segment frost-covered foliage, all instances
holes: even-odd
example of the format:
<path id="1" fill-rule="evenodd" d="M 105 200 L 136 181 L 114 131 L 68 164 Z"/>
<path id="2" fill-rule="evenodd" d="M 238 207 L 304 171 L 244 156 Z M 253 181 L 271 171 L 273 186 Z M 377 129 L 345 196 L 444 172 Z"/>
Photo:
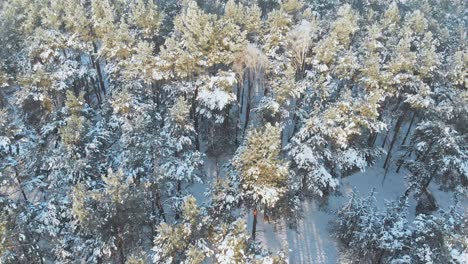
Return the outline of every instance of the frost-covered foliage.
<path id="1" fill-rule="evenodd" d="M 367 100 L 355 100 L 348 102 L 345 98 L 340 102 L 333 105 L 323 112 L 311 116 L 291 140 L 289 148 L 289 154 L 292 158 L 294 166 L 300 179 L 301 188 L 305 191 L 310 191 L 315 195 L 323 196 L 326 193 L 337 188 L 338 184 L 337 175 L 345 175 L 348 171 L 356 168 L 362 170 L 368 166 L 369 158 L 375 156 L 378 152 L 361 145 L 354 145 L 351 139 L 367 130 L 375 132 L 381 131 L 386 125 L 377 120 L 378 96 Z"/>
<path id="2" fill-rule="evenodd" d="M 433 110 L 428 111 L 414 130 L 411 140 L 411 144 L 405 148 L 406 152 L 402 156 L 399 162 L 408 169 L 411 173 L 408 177 L 411 186 L 418 194 L 427 192 L 428 186 L 433 180 L 441 185 L 445 189 L 456 190 L 466 194 L 466 187 L 468 183 L 468 167 L 467 130 L 464 124 L 467 117 L 466 99 L 462 97 L 453 99 L 447 102 L 445 97 L 438 103 L 438 107 Z M 415 159 L 405 159 L 411 155 L 416 155 Z"/>
<path id="3" fill-rule="evenodd" d="M 225 222 L 211 216 L 206 208 L 201 208 L 197 205 L 196 200 L 193 196 L 186 196 L 181 206 L 182 216 L 180 222 L 173 225 L 165 223 L 160 224 L 158 228 L 158 235 L 155 237 L 153 251 L 154 255 L 152 259 L 154 263 L 203 263 L 208 260 L 218 263 L 257 263 L 269 263 L 256 259 L 262 259 L 262 256 L 256 254 L 246 231 L 246 223 L 242 220 L 238 220 Z M 224 213 L 229 214 L 228 210 Z"/>
<path id="4" fill-rule="evenodd" d="M 234 93 L 232 92 L 233 86 L 237 81 L 235 77 L 235 73 L 231 72 L 219 72 L 216 76 L 209 78 L 206 82 L 202 87 L 201 91 L 199 92 L 197 100 L 201 101 L 198 112 L 202 115 L 208 118 L 214 118 L 216 123 L 223 123 L 225 116 L 224 114 L 229 106 L 234 102 L 236 98 Z"/>
<path id="5" fill-rule="evenodd" d="M 159 262 L 280 263 L 283 258 L 263 252 L 254 237 L 260 209 L 266 221 L 299 221 L 303 199 L 320 199 L 324 206 L 328 197 L 340 189 L 341 178 L 372 165 L 382 165 L 375 160 L 384 153 L 383 167 L 387 173 L 395 169 L 407 176 L 408 195 L 414 191 L 420 206 L 435 185 L 448 192 L 467 194 L 467 90 L 466 5 L 465 1 L 268 0 L 256 1 L 234 0 L 187 1 L 157 0 L 0 0 L 0 193 L 0 263 L 138 263 Z M 381 258 L 381 262 L 446 262 L 448 253 L 461 253 L 458 217 L 442 219 L 440 211 L 406 222 L 401 203 L 392 203 L 384 214 L 372 206 L 360 202 L 355 205 L 366 218 L 360 219 L 353 228 L 380 227 L 377 241 L 372 233 L 353 234 L 343 223 L 343 234 L 361 258 Z M 246 234 L 243 219 L 246 212 L 253 213 L 254 223 L 251 235 Z M 435 243 L 426 229 L 445 237 L 443 242 Z M 190 195 L 198 196 L 206 189 L 206 199 L 193 200 Z M 419 242 L 412 239 L 417 233 L 422 238 Z M 449 239 L 446 230 L 455 230 Z M 364 246 L 377 250 L 368 253 Z"/>
<path id="6" fill-rule="evenodd" d="M 335 236 L 339 239 L 349 258 L 352 263 L 457 263 L 466 242 L 462 237 L 466 235 L 467 220 L 465 216 L 457 212 L 458 202 L 446 212 L 442 211 L 435 215 L 418 214 L 412 221 L 408 216 L 408 197 L 402 197 L 396 201 L 388 203 L 385 212 L 380 212 L 376 206 L 374 191 L 368 197 L 358 198 L 356 193 L 353 193 L 349 201 L 337 214 L 338 218 L 335 224 Z"/>
<path id="7" fill-rule="evenodd" d="M 189 107 L 186 100 L 180 97 L 179 97 L 174 104 L 169 110 L 169 117 L 165 122 L 165 127 L 163 127 L 162 138 L 162 156 L 164 158 L 160 166 L 167 179 L 177 182 L 177 192 L 179 192 L 181 182 L 186 182 L 201 181 L 201 179 L 196 175 L 199 174 L 198 170 L 202 163 L 202 154 L 195 149 L 194 136 L 194 129 L 189 118 Z"/>
<path id="8" fill-rule="evenodd" d="M 288 164 L 281 159 L 280 154 L 280 130 L 278 126 L 273 126 L 267 123 L 266 126 L 258 130 L 250 131 L 246 139 L 245 147 L 241 148 L 238 154 L 234 160 L 234 165 L 240 176 L 242 193 L 252 206 L 263 205 L 269 207 L 273 207 L 284 194 L 287 190 L 284 184 L 288 175 Z"/>
<path id="9" fill-rule="evenodd" d="M 75 229 L 85 237 L 81 243 L 89 243 L 98 246 L 98 252 L 96 248 L 82 249 L 77 252 L 83 251 L 83 257 L 88 261 L 93 262 L 105 256 L 114 256 L 122 261 L 124 254 L 124 250 L 132 252 L 131 248 L 138 239 L 138 233 L 142 225 L 149 221 L 148 212 L 150 205 L 147 199 L 145 190 L 139 188 L 136 184 L 131 182 L 131 178 L 125 175 L 122 169 L 115 172 L 109 171 L 103 179 L 103 184 L 101 189 L 93 190 L 87 190 L 87 186 L 80 184 L 75 187 L 73 191 L 72 214 L 76 220 Z M 82 244 L 74 245 L 79 248 L 83 246 Z"/>

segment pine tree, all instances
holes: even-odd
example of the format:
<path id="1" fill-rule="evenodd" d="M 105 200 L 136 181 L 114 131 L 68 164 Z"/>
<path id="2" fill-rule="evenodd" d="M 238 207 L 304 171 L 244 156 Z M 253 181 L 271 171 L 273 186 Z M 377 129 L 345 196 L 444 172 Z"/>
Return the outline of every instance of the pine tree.
<path id="1" fill-rule="evenodd" d="M 158 235 L 155 237 L 153 250 L 154 254 L 153 258 L 153 262 L 158 263 L 202 263 L 210 259 L 218 263 L 234 262 L 239 263 L 251 263 L 256 258 L 246 232 L 246 226 L 243 220 L 229 221 L 225 222 L 216 220 L 207 213 L 206 208 L 198 207 L 196 199 L 192 196 L 186 196 L 181 206 L 182 215 L 180 221 L 173 225 L 163 223 L 158 226 Z"/>
<path id="2" fill-rule="evenodd" d="M 75 97 L 71 91 L 67 91 L 67 96 L 66 107 L 70 114 L 69 118 L 65 121 L 66 125 L 60 128 L 59 131 L 63 144 L 71 151 L 77 151 L 77 147 L 82 146 L 83 139 L 86 135 L 87 126 L 89 125 L 86 119 L 82 114 L 83 108 L 84 110 L 83 93 L 79 98 Z"/>
<path id="3" fill-rule="evenodd" d="M 288 149 L 293 162 L 293 168 L 297 170 L 301 190 L 305 195 L 309 190 L 311 195 L 317 195 L 321 197 L 338 187 L 337 175 L 344 175 L 356 168 L 362 170 L 367 166 L 369 157 L 373 158 L 378 155 L 378 150 L 363 148 L 355 138 L 365 131 L 381 131 L 385 126 L 378 118 L 378 109 L 381 96 L 377 92 L 365 100 L 353 99 L 348 95 L 344 95 L 341 102 L 331 105 L 322 112 L 314 111 L 310 117 L 292 139 Z"/>
<path id="4" fill-rule="evenodd" d="M 202 263 L 206 262 L 281 263 L 282 256 L 272 256 L 247 234 L 242 212 L 253 209 L 255 221 L 260 210 L 286 220 L 290 226 L 300 222 L 301 199 L 310 195 L 323 201 L 338 188 L 338 180 L 372 165 L 384 147 L 387 154 L 383 162 L 386 176 L 398 155 L 397 172 L 407 175 L 406 198 L 414 191 L 417 200 L 415 221 L 409 216 L 405 199 L 388 203 L 385 211 L 368 199 L 357 198 L 341 211 L 339 226 L 344 255 L 355 254 L 350 262 L 391 263 L 457 263 L 466 247 L 466 222 L 460 208 L 446 208 L 429 194 L 437 187 L 446 192 L 466 194 L 466 128 L 467 119 L 465 3 L 461 1 L 379 1 L 267 0 L 258 1 L 82 0 L 7 0 L 0 3 L 0 191 L 0 263 L 149 262 Z M 244 142 L 223 173 L 203 167 L 201 161 L 224 160 L 240 142 Z M 207 200 L 196 201 L 189 195 L 200 187 L 209 188 Z M 201 187 L 193 185 L 206 175 Z"/>
<path id="5" fill-rule="evenodd" d="M 87 243 L 94 244 L 96 248 L 89 248 L 90 252 L 81 252 L 86 259 L 86 255 L 92 253 L 90 261 L 95 261 L 98 259 L 107 258 L 119 263 L 125 263 L 127 255 L 138 240 L 138 233 L 141 231 L 142 225 L 148 225 L 147 220 L 147 214 L 148 204 L 143 197 L 145 190 L 128 180 L 131 180 L 120 170 L 115 171 L 109 170 L 107 176 L 103 177 L 103 185 L 100 189 L 90 190 L 84 184 L 80 184 L 75 187 L 73 191 L 73 203 L 72 212 L 77 221 L 79 232 Z M 97 249 L 97 254 L 92 252 Z"/>
<path id="6" fill-rule="evenodd" d="M 375 204 L 375 195 L 373 192 L 367 197 L 363 199 L 356 198 L 354 192 L 350 200 L 338 213 L 336 237 L 344 244 L 344 246 L 349 248 L 350 254 L 356 261 L 365 260 L 376 260 L 376 256 L 379 244 L 378 239 L 379 227 L 382 220 L 382 215 L 380 215 Z"/>
<path id="7" fill-rule="evenodd" d="M 288 174 L 288 164 L 281 159 L 280 154 L 281 148 L 280 139 L 280 131 L 279 127 L 266 124 L 263 129 L 250 131 L 247 136 L 245 146 L 239 152 L 233 162 L 236 169 L 240 175 L 241 181 L 241 188 L 246 201 L 253 210 L 254 222 L 252 230 L 252 236 L 255 240 L 256 225 L 258 208 L 262 206 L 266 208 L 274 208 L 276 203 L 281 199 L 287 190 L 284 184 Z"/>
<path id="8" fill-rule="evenodd" d="M 374 193 L 365 198 L 356 198 L 357 194 L 353 192 L 350 201 L 338 211 L 338 219 L 335 223 L 337 229 L 335 235 L 342 243 L 352 262 L 359 263 L 418 263 L 445 262 L 450 263 L 454 261 L 459 251 L 458 247 L 462 246 L 463 242 L 459 240 L 459 236 L 463 234 L 466 222 L 456 209 L 457 203 L 448 211 L 431 215 L 419 214 L 414 220 L 410 221 L 408 215 L 408 199 L 406 195 L 395 201 L 387 203 L 387 207 L 383 213 L 376 206 Z"/>
<path id="9" fill-rule="evenodd" d="M 189 117 L 190 111 L 189 105 L 183 97 L 178 97 L 174 104 L 169 110 L 168 116 L 161 134 L 161 141 L 163 142 L 159 166 L 167 181 L 167 192 L 176 197 L 182 198 L 183 184 L 190 184 L 196 181 L 201 182 L 201 177 L 200 168 L 203 163 L 202 157 L 202 153 L 196 150 L 196 140 L 194 128 Z M 177 212 L 176 218 L 180 217 Z"/>
<path id="10" fill-rule="evenodd" d="M 412 146 L 407 150 L 417 156 L 414 160 L 403 161 L 405 165 L 411 172 L 409 179 L 410 184 L 415 190 L 417 194 L 427 193 L 429 185 L 434 179 L 438 181 L 444 186 L 451 188 L 457 188 L 466 184 L 466 177 L 467 173 L 464 169 L 466 166 L 466 148 L 463 146 L 466 141 L 466 134 L 458 132 L 456 126 L 452 126 L 440 120 L 428 120 L 420 123 L 415 129 L 412 140 Z"/>

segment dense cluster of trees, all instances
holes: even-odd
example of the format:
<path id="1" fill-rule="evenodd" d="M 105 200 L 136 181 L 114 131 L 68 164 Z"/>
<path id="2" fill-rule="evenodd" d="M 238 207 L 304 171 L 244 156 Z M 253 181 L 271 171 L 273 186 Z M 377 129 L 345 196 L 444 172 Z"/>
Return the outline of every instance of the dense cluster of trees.
<path id="1" fill-rule="evenodd" d="M 457 263 L 464 260 L 459 255 L 467 247 L 463 243 L 463 236 L 466 231 L 466 217 L 460 213 L 458 199 L 453 207 L 435 214 L 419 214 L 410 219 L 408 208 L 408 197 L 402 196 L 399 200 L 389 203 L 385 211 L 381 213 L 375 203 L 375 193 L 371 193 L 367 198 L 357 198 L 354 193 L 350 201 L 338 213 L 338 220 L 336 224 L 336 235 L 348 248 L 348 252 L 353 263 Z"/>
<path id="2" fill-rule="evenodd" d="M 427 186 L 435 184 L 458 197 L 467 197 L 468 173 L 468 111 L 466 25 L 466 2 L 452 0 L 358 1 L 288 0 L 230 1 L 122 0 L 6 0 L 0 4 L 0 263 L 88 262 L 93 263 L 204 263 L 282 263 L 282 256 L 271 256 L 255 242 L 255 231 L 259 209 L 266 217 L 283 218 L 295 223 L 302 199 L 325 199 L 339 188 L 340 179 L 374 164 L 382 156 L 384 170 L 408 173 L 408 189 L 401 199 L 390 204 L 384 213 L 377 210 L 371 199 L 361 200 L 354 197 L 338 214 L 337 237 L 358 263 L 450 263 L 456 253 L 467 249 L 467 219 L 455 208 L 443 213 L 427 203 L 434 200 Z M 232 156 L 223 176 L 207 174 L 203 164 L 222 155 Z M 196 181 L 210 187 L 205 201 L 197 201 L 188 190 Z M 415 194 L 420 211 L 414 220 L 407 219 L 406 199 Z M 253 215 L 253 226 L 249 233 L 243 218 L 245 212 Z"/>

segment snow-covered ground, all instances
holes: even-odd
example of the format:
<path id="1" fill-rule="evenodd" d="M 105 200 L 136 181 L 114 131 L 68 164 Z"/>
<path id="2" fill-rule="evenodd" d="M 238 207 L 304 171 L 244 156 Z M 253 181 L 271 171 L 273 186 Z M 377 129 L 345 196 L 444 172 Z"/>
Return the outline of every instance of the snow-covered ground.
<path id="1" fill-rule="evenodd" d="M 316 202 L 312 201 L 305 201 L 303 204 L 303 219 L 299 222 L 297 230 L 290 229 L 283 220 L 273 223 L 269 223 L 262 221 L 262 217 L 260 217 L 257 229 L 258 240 L 273 253 L 283 251 L 289 258 L 289 263 L 331 264 L 334 263 L 347 263 L 340 256 L 337 242 L 332 236 L 329 222 L 334 220 L 335 212 L 347 202 L 353 190 L 357 191 L 358 196 L 367 196 L 374 189 L 376 193 L 377 204 L 381 209 L 385 208 L 386 201 L 394 200 L 403 195 L 407 187 L 404 177 L 406 172 L 402 170 L 399 174 L 394 173 L 394 169 L 388 173 L 383 182 L 384 172 L 381 161 L 379 162 L 365 171 L 352 175 L 341 180 L 340 185 L 340 194 L 331 196 L 327 205 L 320 208 Z M 438 190 L 437 186 L 431 186 L 431 190 L 436 198 L 439 206 L 442 208 L 446 208 L 452 204 L 451 194 Z M 416 203 L 414 199 L 410 196 L 409 205 L 410 218 L 414 215 Z M 465 198 L 462 207 L 467 208 L 467 202 Z M 252 219 L 248 219 L 249 227 Z"/>
<path id="2" fill-rule="evenodd" d="M 362 171 L 340 180 L 339 191 L 330 197 L 326 205 L 319 206 L 318 202 L 312 201 L 303 201 L 302 219 L 298 223 L 297 229 L 291 229 L 284 219 L 264 221 L 262 212 L 259 215 L 257 229 L 257 238 L 267 250 L 275 254 L 282 252 L 289 259 L 289 263 L 328 264 L 347 263 L 339 253 L 338 243 L 332 235 L 331 227 L 329 223 L 334 220 L 336 212 L 348 201 L 353 190 L 355 190 L 358 196 L 368 196 L 373 189 L 376 194 L 376 204 L 382 211 L 385 207 L 387 201 L 394 201 L 405 193 L 407 187 L 405 176 L 408 172 L 402 169 L 397 175 L 394 166 L 390 168 L 384 180 L 385 171 L 382 166 L 385 155 L 376 164 Z M 190 191 L 199 201 L 203 201 L 204 193 L 207 189 L 207 184 L 215 179 L 218 172 L 220 178 L 224 176 L 221 166 L 229 160 L 231 156 L 227 155 L 219 158 L 217 163 L 213 157 L 206 157 L 204 167 L 207 177 L 205 184 L 197 183 L 191 186 Z M 441 191 L 433 184 L 430 188 L 440 208 L 446 208 L 453 204 L 452 194 Z M 413 219 L 415 212 L 416 202 L 411 194 L 409 201 L 409 220 Z M 245 214 L 249 232 L 252 225 L 252 214 Z M 468 208 L 468 202 L 466 198 L 462 202 L 462 208 Z"/>

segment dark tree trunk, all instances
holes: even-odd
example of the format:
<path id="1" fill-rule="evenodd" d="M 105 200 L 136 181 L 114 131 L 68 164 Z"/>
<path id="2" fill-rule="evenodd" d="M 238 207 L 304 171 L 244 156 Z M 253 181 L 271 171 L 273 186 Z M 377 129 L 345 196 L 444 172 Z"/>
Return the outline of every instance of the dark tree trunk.
<path id="1" fill-rule="evenodd" d="M 368 147 L 372 147 L 370 148 L 374 147 L 378 134 L 377 132 L 371 132 L 367 142 L 368 142 Z"/>
<path id="2" fill-rule="evenodd" d="M 379 132 L 371 131 L 371 133 L 368 140 L 368 146 L 370 147 L 374 147 L 376 141 L 379 134 Z M 380 121 L 382 121 L 383 117 L 383 115 L 382 113 L 384 109 L 384 106 L 380 106 L 378 110 L 378 116 L 377 120 Z M 388 134 L 388 131 L 387 132 Z"/>
<path id="3" fill-rule="evenodd" d="M 380 250 L 378 254 L 377 263 L 380 264 L 382 263 L 383 257 L 385 252 L 384 250 Z"/>
<path id="4" fill-rule="evenodd" d="M 400 173 L 399 172 L 404 162 L 404 160 L 406 157 L 410 157 L 412 152 L 412 150 L 409 151 L 403 155 L 403 156 L 399 162 L 398 166 L 396 170 L 396 173 Z"/>
<path id="5" fill-rule="evenodd" d="M 248 86 L 247 84 L 248 91 L 246 103 L 247 104 L 246 106 L 245 121 L 243 131 L 244 136 L 247 129 L 250 117 L 251 103 L 251 93 L 253 82 L 252 84 L 253 78 L 251 81 L 250 75 L 249 73 L 248 78 Z"/>
<path id="6" fill-rule="evenodd" d="M 384 148 L 385 146 L 386 141 L 388 137 L 390 129 L 389 128 L 386 132 L 385 136 L 382 143 L 381 148 Z"/>
<path id="7" fill-rule="evenodd" d="M 120 264 L 125 264 L 125 258 L 123 248 L 123 239 L 121 238 L 119 238 L 118 244 L 119 260 Z"/>
<path id="8" fill-rule="evenodd" d="M 307 189 L 307 174 L 305 173 L 303 173 L 302 180 L 302 192 L 305 193 Z"/>
<path id="9" fill-rule="evenodd" d="M 157 192 L 156 195 L 156 205 L 159 211 L 160 218 L 161 216 L 163 220 L 165 222 L 167 222 L 165 214 L 164 208 L 161 202 L 161 196 L 159 192 Z"/>
<path id="10" fill-rule="evenodd" d="M 295 105 L 293 109 L 293 115 L 292 119 L 293 125 L 293 130 L 288 140 L 289 140 L 297 133 L 299 126 L 299 117 L 297 114 L 297 112 L 301 105 L 303 100 L 304 96 L 302 93 L 299 98 L 296 100 L 295 101 Z"/>
<path id="11" fill-rule="evenodd" d="M 181 187 L 181 180 L 177 180 L 177 197 L 180 197 Z M 175 215 L 175 220 L 179 220 L 180 219 L 180 215 L 177 209 Z"/>
<path id="12" fill-rule="evenodd" d="M 22 186 L 22 183 L 20 178 L 19 175 L 17 168 L 15 166 L 15 176 L 19 186 L 20 190 L 25 201 L 28 202 L 28 199 L 26 195 Z"/>
<path id="13" fill-rule="evenodd" d="M 244 103 L 245 90 L 246 86 L 243 84 L 245 84 L 245 80 L 249 81 L 248 80 L 247 78 L 246 80 L 247 73 L 244 73 L 244 76 L 242 84 L 243 89 L 242 90 L 240 96 L 240 102 L 239 115 L 239 119 L 241 119 L 243 111 Z"/>
<path id="14" fill-rule="evenodd" d="M 29 261 L 27 262 L 31 262 L 32 261 L 27 248 L 26 248 L 22 242 L 19 243 L 19 244 L 23 252 L 24 257 Z M 21 263 L 19 260 L 17 263 Z"/>
<path id="15" fill-rule="evenodd" d="M 216 182 L 219 182 L 220 170 L 219 161 L 219 157 L 220 156 L 216 155 L 215 160 L 215 164 L 216 168 L 215 173 L 216 171 Z"/>
<path id="16" fill-rule="evenodd" d="M 239 81 L 238 88 L 238 117 L 236 123 L 236 135 L 235 142 L 236 146 L 239 145 L 239 133 L 241 129 L 242 124 L 241 123 L 242 116 L 243 112 L 244 102 L 245 88 L 246 72 L 243 73 L 242 84 Z"/>
<path id="17" fill-rule="evenodd" d="M 241 99 L 241 90 L 240 86 L 241 88 L 240 82 L 237 82 L 236 87 L 236 98 L 239 103 Z"/>
<path id="18" fill-rule="evenodd" d="M 195 146 L 197 151 L 201 150 L 200 149 L 199 138 L 199 124 L 198 115 L 196 111 L 197 106 L 197 102 L 196 102 L 198 94 L 198 86 L 195 90 L 194 95 L 192 102 L 192 110 L 194 122 L 195 136 Z"/>
<path id="19" fill-rule="evenodd" d="M 92 84 L 94 91 L 94 92 L 98 101 L 99 106 L 102 102 L 101 94 L 100 93 L 98 88 L 94 83 L 94 81 L 95 83 L 94 78 L 92 78 L 93 86 Z"/>
<path id="20" fill-rule="evenodd" d="M 267 212 L 267 208 L 265 204 L 264 209 L 264 217 L 263 215 L 264 221 L 267 221 L 269 223 L 270 220 L 268 215 Z"/>
<path id="21" fill-rule="evenodd" d="M 257 219 L 258 212 L 256 206 L 253 211 L 253 218 L 252 235 L 252 239 L 255 240 L 256 231 Z"/>
<path id="22" fill-rule="evenodd" d="M 396 123 L 393 137 L 389 147 L 387 155 L 383 168 L 386 168 L 390 161 L 391 157 L 391 153 L 395 143 L 398 137 L 399 133 L 399 131 L 403 122 L 404 118 L 406 114 L 406 110 L 398 119 Z"/>
<path id="23" fill-rule="evenodd" d="M 34 250 L 35 249 L 37 256 L 38 254 L 39 262 L 40 264 L 44 264 L 43 257 L 40 251 L 36 245 L 33 246 Z"/>
<path id="24" fill-rule="evenodd" d="M 435 198 L 432 194 L 427 188 L 430 182 L 432 181 L 434 173 L 433 173 L 429 179 L 425 184 L 426 185 L 422 187 L 420 196 L 418 197 L 418 201 L 416 207 L 416 215 L 421 214 L 429 214 L 437 210 L 437 203 Z"/>
<path id="25" fill-rule="evenodd" d="M 102 91 L 105 96 L 106 94 L 105 85 L 103 79 L 101 71 L 100 63 L 99 60 L 94 61 L 94 58 L 92 58 L 92 61 L 95 66 L 98 76 L 99 81 L 101 88 Z M 97 53 L 97 47 L 95 43 L 93 42 L 94 53 Z"/>
<path id="26" fill-rule="evenodd" d="M 403 140 L 401 144 L 402 145 L 404 145 L 409 135 L 415 119 L 416 115 L 417 115 L 416 112 L 414 112 L 408 128 Z"/>
<path id="27" fill-rule="evenodd" d="M 166 223 L 166 220 L 164 212 L 164 208 L 162 207 L 160 195 L 159 191 L 154 190 L 152 196 L 152 212 L 153 218 L 151 230 L 152 232 L 152 237 L 154 238 L 156 235 L 156 230 L 155 230 L 157 223 L 156 219 L 156 215 L 159 215 L 159 218 L 162 218 Z M 156 210 L 158 210 L 158 213 L 156 213 Z"/>
<path id="28" fill-rule="evenodd" d="M 90 97 L 89 86 L 84 84 L 84 82 L 81 78 L 79 81 L 80 85 L 85 87 L 85 99 L 88 105 L 91 105 Z"/>

